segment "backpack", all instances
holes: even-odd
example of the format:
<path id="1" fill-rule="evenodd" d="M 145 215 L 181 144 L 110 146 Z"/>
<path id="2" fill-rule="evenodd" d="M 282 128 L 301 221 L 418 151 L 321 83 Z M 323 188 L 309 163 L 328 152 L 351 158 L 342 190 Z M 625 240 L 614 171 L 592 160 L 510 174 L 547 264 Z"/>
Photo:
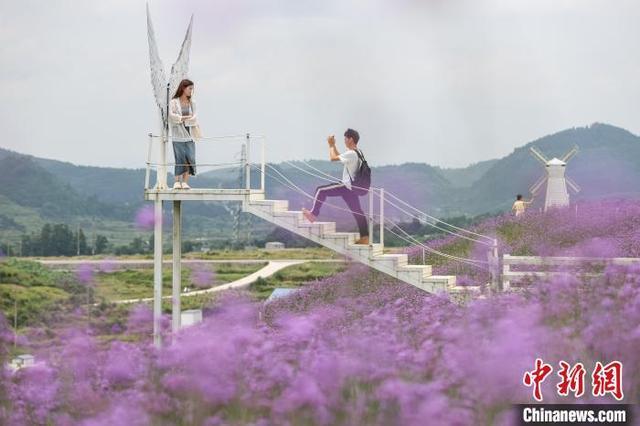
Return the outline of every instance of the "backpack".
<path id="1" fill-rule="evenodd" d="M 366 160 L 363 155 L 360 151 L 356 149 L 356 153 L 360 160 L 360 164 L 354 176 L 355 177 L 351 177 L 352 190 L 356 195 L 361 196 L 367 194 L 369 190 L 371 183 L 371 170 Z"/>

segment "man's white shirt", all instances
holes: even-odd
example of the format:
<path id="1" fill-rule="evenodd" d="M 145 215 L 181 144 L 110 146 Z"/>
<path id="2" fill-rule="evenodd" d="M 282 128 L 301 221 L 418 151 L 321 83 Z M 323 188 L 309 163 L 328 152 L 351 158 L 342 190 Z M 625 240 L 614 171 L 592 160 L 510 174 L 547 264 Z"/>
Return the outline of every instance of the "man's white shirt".
<path id="1" fill-rule="evenodd" d="M 344 165 L 342 180 L 342 183 L 349 189 L 351 189 L 351 179 L 354 178 L 359 166 L 360 161 L 357 154 L 355 150 L 348 149 L 339 155 L 339 159 Z"/>

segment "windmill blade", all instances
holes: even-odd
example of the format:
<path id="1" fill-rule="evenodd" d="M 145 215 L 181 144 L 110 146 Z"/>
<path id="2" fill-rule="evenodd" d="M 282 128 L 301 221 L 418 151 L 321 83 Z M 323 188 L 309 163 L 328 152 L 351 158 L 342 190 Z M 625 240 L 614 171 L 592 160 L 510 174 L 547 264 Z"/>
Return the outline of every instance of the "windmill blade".
<path id="1" fill-rule="evenodd" d="M 166 87 L 167 79 L 165 74 L 164 67 L 159 55 L 155 34 L 149 10 L 149 6 L 147 2 L 146 9 L 147 19 L 148 39 L 150 63 L 150 71 L 152 87 L 155 99 L 160 111 L 163 122 L 166 123 L 167 118 L 165 109 L 166 107 Z"/>
<path id="2" fill-rule="evenodd" d="M 578 153 L 579 150 L 577 145 L 573 145 L 575 146 L 568 152 L 563 156 L 561 160 L 566 163 L 574 156 Z"/>
<path id="3" fill-rule="evenodd" d="M 565 175 L 565 180 L 567 184 L 567 186 L 571 188 L 573 191 L 577 193 L 581 191 L 581 190 L 580 186 L 576 183 L 572 179 Z"/>
<path id="4" fill-rule="evenodd" d="M 536 159 L 538 159 L 542 164 L 546 165 L 546 164 L 548 161 L 546 157 L 536 148 L 534 147 L 530 147 L 530 151 Z"/>
<path id="5" fill-rule="evenodd" d="M 187 78 L 189 67 L 191 40 L 193 19 L 193 15 L 192 15 L 177 59 L 171 69 L 169 86 L 170 96 L 173 96 L 181 80 Z"/>
<path id="6" fill-rule="evenodd" d="M 530 193 L 534 195 L 535 195 L 546 181 L 547 179 L 547 175 L 544 175 L 540 177 L 536 183 L 529 188 Z"/>

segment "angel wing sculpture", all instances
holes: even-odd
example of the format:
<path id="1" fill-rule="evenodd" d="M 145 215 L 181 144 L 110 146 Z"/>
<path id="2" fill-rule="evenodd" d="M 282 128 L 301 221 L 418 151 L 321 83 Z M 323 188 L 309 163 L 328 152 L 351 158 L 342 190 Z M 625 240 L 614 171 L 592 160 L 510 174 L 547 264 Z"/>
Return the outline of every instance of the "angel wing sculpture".
<path id="1" fill-rule="evenodd" d="M 162 123 L 162 142 L 160 148 L 160 165 L 157 171 L 156 180 L 156 189 L 167 189 L 167 175 L 166 146 L 171 137 L 168 124 L 168 112 L 170 97 L 176 91 L 177 87 L 182 79 L 186 78 L 189 68 L 189 63 L 193 17 L 192 15 L 177 59 L 171 68 L 169 79 L 167 79 L 162 61 L 159 54 L 152 21 L 147 2 L 146 8 L 151 82 L 155 99 L 158 106 Z"/>
<path id="2" fill-rule="evenodd" d="M 147 19 L 148 39 L 150 60 L 151 82 L 155 99 L 160 111 L 162 121 L 165 127 L 167 124 L 167 112 L 169 97 L 175 92 L 180 81 L 188 76 L 189 64 L 193 18 L 192 14 L 177 60 L 171 68 L 169 79 L 167 79 L 162 61 L 159 54 L 152 21 L 150 16 L 148 2 L 146 6 Z"/>

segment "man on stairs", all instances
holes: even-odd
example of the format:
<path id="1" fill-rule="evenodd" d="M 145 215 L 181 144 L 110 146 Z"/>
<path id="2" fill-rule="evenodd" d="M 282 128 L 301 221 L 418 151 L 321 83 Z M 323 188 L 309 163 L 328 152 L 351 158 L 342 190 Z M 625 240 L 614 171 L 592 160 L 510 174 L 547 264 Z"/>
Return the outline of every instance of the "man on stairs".
<path id="1" fill-rule="evenodd" d="M 323 203 L 327 197 L 342 197 L 352 213 L 357 223 L 359 229 L 360 237 L 355 244 L 369 244 L 369 236 L 367 219 L 360 205 L 359 196 L 360 191 L 352 187 L 352 183 L 362 164 L 366 162 L 362 153 L 358 150 L 357 146 L 359 139 L 358 131 L 348 128 L 344 134 L 344 140 L 347 150 L 341 154 L 338 151 L 335 145 L 335 137 L 332 135 L 328 137 L 329 151 L 330 161 L 341 161 L 344 165 L 342 181 L 339 183 L 333 183 L 326 185 L 320 186 L 316 189 L 312 211 L 302 208 L 303 215 L 311 222 L 315 222 Z"/>

